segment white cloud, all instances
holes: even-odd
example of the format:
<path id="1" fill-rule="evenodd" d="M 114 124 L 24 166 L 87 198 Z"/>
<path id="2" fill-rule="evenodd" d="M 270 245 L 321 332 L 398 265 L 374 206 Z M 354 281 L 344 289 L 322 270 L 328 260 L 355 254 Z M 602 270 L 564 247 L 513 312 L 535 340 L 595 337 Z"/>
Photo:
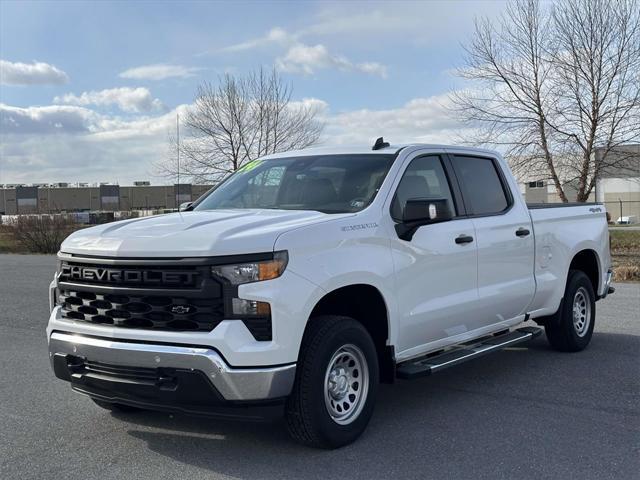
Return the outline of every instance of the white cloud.
<path id="1" fill-rule="evenodd" d="M 476 0 L 469 2 L 454 2 L 442 1 L 384 2 L 377 2 L 364 10 L 358 2 L 323 2 L 306 25 L 301 27 L 296 33 L 299 38 L 324 37 L 343 42 L 353 40 L 358 42 L 373 41 L 387 49 L 389 41 L 400 41 L 405 47 L 412 44 L 432 47 L 436 44 L 445 44 L 452 41 L 459 42 L 460 31 L 469 31 L 478 16 L 495 16 L 505 9 L 505 3 L 491 0 Z"/>
<path id="2" fill-rule="evenodd" d="M 0 125 L 4 134 L 11 135 L 19 135 L 76 134 L 88 134 L 96 136 L 114 135 L 123 136 L 131 135 L 136 136 L 154 135 L 161 131 L 166 134 L 166 128 L 175 128 L 175 117 L 177 112 L 183 114 L 187 106 L 182 105 L 169 112 L 155 116 L 140 116 L 132 118 L 122 118 L 114 115 L 102 114 L 81 106 L 62 105 L 34 106 L 24 108 L 0 104 Z"/>
<path id="3" fill-rule="evenodd" d="M 380 136 L 384 136 L 385 140 L 395 143 L 419 142 L 426 143 L 456 143 L 465 130 L 452 116 L 449 109 L 450 101 L 448 93 L 443 95 L 413 99 L 398 108 L 381 110 L 369 109 L 362 109 L 329 115 L 324 118 L 326 123 L 325 136 L 331 143 L 344 144 L 368 144 Z"/>
<path id="4" fill-rule="evenodd" d="M 289 107 L 294 110 L 299 109 L 310 109 L 315 111 L 318 115 L 327 116 L 329 109 L 329 104 L 321 99 L 315 98 L 304 98 L 299 101 L 292 101 L 289 103 Z"/>
<path id="5" fill-rule="evenodd" d="M 313 46 L 298 43 L 289 48 L 284 56 L 276 59 L 276 66 L 281 70 L 292 73 L 300 73 L 308 75 L 312 74 L 319 70 L 334 68 L 345 71 L 357 71 L 386 78 L 387 74 L 386 66 L 375 62 L 354 63 L 342 55 L 337 55 L 331 54 L 325 46 L 321 44 Z"/>
<path id="6" fill-rule="evenodd" d="M 65 72 L 54 66 L 43 62 L 39 62 L 35 61 L 31 64 L 16 62 L 12 62 L 4 60 L 0 60 L 0 84 L 9 85 L 31 85 L 62 84 L 68 82 L 69 78 Z"/>
<path id="7" fill-rule="evenodd" d="M 36 106 L 24 108 L 0 104 L 0 125 L 4 135 L 19 134 L 36 135 L 56 133 L 81 133 L 95 131 L 100 120 L 100 115 L 86 108 L 74 106 L 61 106 L 57 105 L 37 107 Z"/>
<path id="8" fill-rule="evenodd" d="M 277 57 L 275 63 L 277 68 L 290 73 L 312 74 L 322 69 L 336 68 L 343 71 L 354 71 L 386 78 L 387 74 L 387 67 L 377 62 L 370 62 L 356 63 L 341 55 L 330 53 L 327 47 L 322 44 L 310 45 L 300 42 L 300 38 L 309 34 L 317 33 L 316 29 L 311 27 L 295 33 L 290 33 L 279 27 L 274 27 L 265 35 L 219 49 L 203 53 L 235 53 L 260 48 L 271 45 L 276 45 L 287 49 L 283 56 Z"/>
<path id="9" fill-rule="evenodd" d="M 194 76 L 200 69 L 193 67 L 187 67 L 182 65 L 168 64 L 161 63 L 141 66 L 129 69 L 122 72 L 118 75 L 122 78 L 141 80 L 161 80 L 169 78 L 186 78 Z"/>
<path id="10" fill-rule="evenodd" d="M 379 63 L 375 62 L 365 62 L 363 63 L 356 64 L 356 68 L 364 73 L 375 75 L 379 76 L 386 79 L 387 73 L 387 67 Z"/>
<path id="11" fill-rule="evenodd" d="M 2 138 L 0 145 L 0 157 L 2 161 L 2 183 L 22 183 L 64 181 L 121 181 L 125 183 L 135 180 L 150 178 L 153 164 L 168 155 L 167 133 L 175 128 L 176 113 L 184 114 L 186 106 L 182 105 L 165 114 L 124 119 L 117 116 L 103 115 L 81 106 L 57 105 L 22 108 L 0 104 L 0 127 Z"/>
<path id="12" fill-rule="evenodd" d="M 218 52 L 236 52 L 249 50 L 271 44 L 275 44 L 284 45 L 292 43 L 295 41 L 295 35 L 291 34 L 279 27 L 274 27 L 265 35 L 261 37 L 255 38 L 219 49 Z"/>
<path id="13" fill-rule="evenodd" d="M 70 93 L 60 96 L 54 97 L 54 103 L 84 106 L 90 105 L 103 106 L 117 105 L 122 110 L 126 112 L 148 112 L 154 110 L 159 110 L 163 107 L 162 102 L 158 99 L 153 97 L 148 89 L 141 87 L 135 88 L 125 87 L 85 92 L 78 96 Z"/>

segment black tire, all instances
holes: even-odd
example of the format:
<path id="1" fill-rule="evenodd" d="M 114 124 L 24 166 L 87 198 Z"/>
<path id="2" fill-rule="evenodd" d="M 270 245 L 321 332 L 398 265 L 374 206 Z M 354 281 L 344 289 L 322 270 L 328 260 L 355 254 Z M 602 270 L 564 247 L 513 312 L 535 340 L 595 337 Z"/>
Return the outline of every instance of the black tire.
<path id="1" fill-rule="evenodd" d="M 376 349 L 372 339 L 362 324 L 348 317 L 338 316 L 322 316 L 311 319 L 303 338 L 293 391 L 287 400 L 285 415 L 288 432 L 296 441 L 312 447 L 330 449 L 341 447 L 355 441 L 365 429 L 373 413 L 379 380 L 379 370 Z M 341 356 L 346 347 L 347 356 L 350 348 L 364 358 L 368 372 L 357 373 L 357 369 L 352 370 L 353 376 L 348 377 L 351 386 L 361 388 L 361 393 L 350 414 L 344 409 L 345 415 L 353 414 L 346 424 L 341 424 L 330 414 L 328 402 L 334 407 L 334 415 L 340 406 L 341 399 L 334 404 L 326 387 L 326 380 L 330 363 L 334 365 L 344 362 L 352 367 L 352 362 L 347 358 Z M 355 374 L 362 380 L 367 377 L 367 382 L 359 386 Z M 325 401 L 325 394 L 329 396 Z"/>
<path id="2" fill-rule="evenodd" d="M 138 412 L 142 410 L 140 408 L 128 405 L 117 403 L 113 403 L 93 398 L 90 399 L 97 405 L 102 408 L 113 412 L 122 413 L 129 413 Z"/>
<path id="3" fill-rule="evenodd" d="M 567 352 L 575 352 L 583 350 L 590 342 L 594 328 L 596 313 L 595 296 L 591 282 L 584 272 L 577 270 L 570 270 L 564 296 L 559 311 L 545 322 L 545 332 L 550 345 L 557 350 Z M 574 322 L 574 299 L 578 298 L 578 291 L 585 297 L 585 321 L 589 323 L 581 329 Z"/>

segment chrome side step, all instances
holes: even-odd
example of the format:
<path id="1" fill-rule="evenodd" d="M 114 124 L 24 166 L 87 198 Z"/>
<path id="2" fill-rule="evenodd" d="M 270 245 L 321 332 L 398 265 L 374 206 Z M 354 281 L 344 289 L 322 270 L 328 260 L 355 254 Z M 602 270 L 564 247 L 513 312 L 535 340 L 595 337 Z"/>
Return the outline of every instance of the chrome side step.
<path id="1" fill-rule="evenodd" d="M 542 333 L 542 329 L 534 327 L 524 327 L 512 331 L 483 338 L 467 344 L 458 345 L 441 353 L 420 358 L 402 363 L 397 366 L 396 374 L 398 378 L 408 379 L 426 376 L 444 369 L 501 349 L 530 340 Z"/>

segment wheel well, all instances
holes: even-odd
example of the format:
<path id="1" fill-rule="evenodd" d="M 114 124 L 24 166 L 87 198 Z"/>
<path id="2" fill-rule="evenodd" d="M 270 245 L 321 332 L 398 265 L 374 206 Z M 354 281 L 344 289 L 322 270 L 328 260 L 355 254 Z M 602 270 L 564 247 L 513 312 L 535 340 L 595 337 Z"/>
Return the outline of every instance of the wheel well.
<path id="1" fill-rule="evenodd" d="M 575 255 L 569 267 L 570 270 L 579 270 L 585 273 L 590 280 L 596 297 L 598 295 L 599 277 L 600 279 L 599 268 L 596 252 L 592 250 L 582 250 Z"/>
<path id="2" fill-rule="evenodd" d="M 389 336 L 387 308 L 383 297 L 377 288 L 366 284 L 356 284 L 337 289 L 324 296 L 316 305 L 311 314 L 311 318 L 323 315 L 342 315 L 350 317 L 358 321 L 367 329 L 373 340 L 377 350 L 380 369 L 380 380 L 387 383 L 393 382 L 395 375 L 395 364 L 393 348 L 386 345 Z"/>

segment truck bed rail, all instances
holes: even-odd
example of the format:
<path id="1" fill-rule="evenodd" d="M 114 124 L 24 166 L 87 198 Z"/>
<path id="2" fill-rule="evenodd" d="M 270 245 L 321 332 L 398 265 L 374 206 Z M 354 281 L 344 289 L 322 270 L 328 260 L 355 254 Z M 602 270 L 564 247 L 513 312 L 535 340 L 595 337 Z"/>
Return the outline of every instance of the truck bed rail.
<path id="1" fill-rule="evenodd" d="M 565 207 L 595 206 L 599 206 L 604 207 L 604 204 L 599 202 L 568 202 L 566 203 L 527 203 L 527 207 L 530 209 L 558 208 Z"/>

